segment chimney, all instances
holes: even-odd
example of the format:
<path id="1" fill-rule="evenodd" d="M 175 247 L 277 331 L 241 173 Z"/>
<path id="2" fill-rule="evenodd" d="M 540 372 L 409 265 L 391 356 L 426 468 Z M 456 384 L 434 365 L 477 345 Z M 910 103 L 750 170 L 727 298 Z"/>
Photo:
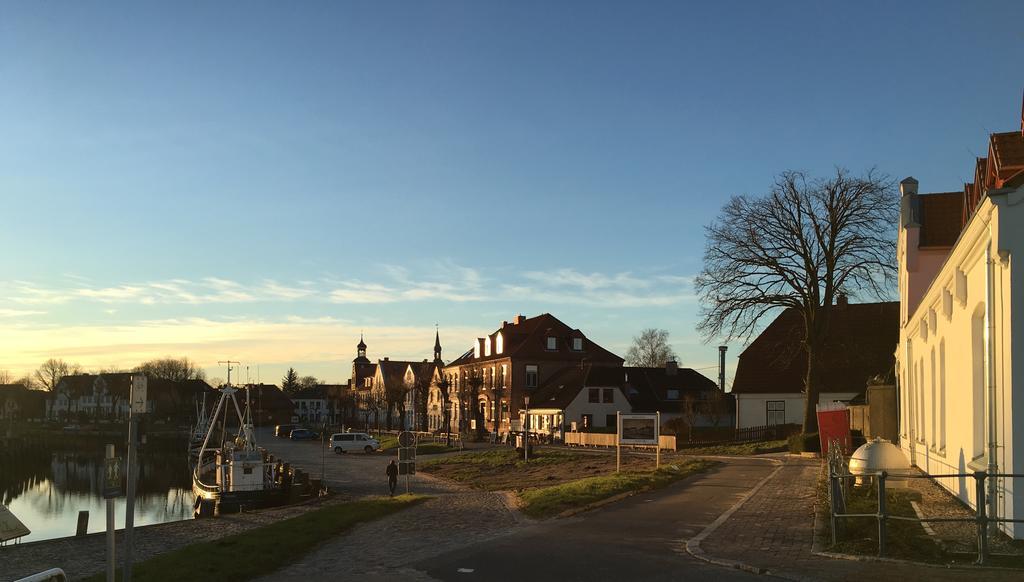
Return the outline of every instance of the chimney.
<path id="1" fill-rule="evenodd" d="M 724 394 L 725 390 L 725 361 L 727 346 L 723 345 L 719 347 L 719 388 Z"/>
<path id="2" fill-rule="evenodd" d="M 516 315 L 513 320 L 513 325 L 518 325 L 525 321 L 525 317 L 521 314 Z"/>
<path id="3" fill-rule="evenodd" d="M 384 357 L 383 360 L 384 361 L 386 362 L 389 361 L 389 357 Z"/>
<path id="4" fill-rule="evenodd" d="M 921 223 L 920 218 L 920 202 L 918 198 L 918 188 L 919 182 L 912 177 L 908 177 L 900 182 L 901 202 L 900 214 L 901 218 L 901 226 L 906 227 L 920 227 Z"/>
<path id="5" fill-rule="evenodd" d="M 678 363 L 674 360 L 668 360 L 665 365 L 666 371 L 666 375 L 671 376 L 677 375 L 678 369 Z"/>
<path id="6" fill-rule="evenodd" d="M 846 307 L 848 304 L 848 296 L 844 293 L 840 292 L 837 296 L 836 301 L 836 307 Z"/>
<path id="7" fill-rule="evenodd" d="M 502 321 L 502 323 L 501 328 L 503 329 L 508 326 L 508 322 L 506 321 Z"/>

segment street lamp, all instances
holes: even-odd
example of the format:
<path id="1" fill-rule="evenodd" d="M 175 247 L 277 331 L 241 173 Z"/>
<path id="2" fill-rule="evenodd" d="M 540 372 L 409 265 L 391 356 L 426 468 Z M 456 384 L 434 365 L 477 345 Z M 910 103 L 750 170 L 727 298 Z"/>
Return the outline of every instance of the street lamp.
<path id="1" fill-rule="evenodd" d="M 529 408 L 530 396 L 525 394 L 524 399 L 525 408 L 524 425 L 524 461 L 528 461 L 529 445 Z"/>

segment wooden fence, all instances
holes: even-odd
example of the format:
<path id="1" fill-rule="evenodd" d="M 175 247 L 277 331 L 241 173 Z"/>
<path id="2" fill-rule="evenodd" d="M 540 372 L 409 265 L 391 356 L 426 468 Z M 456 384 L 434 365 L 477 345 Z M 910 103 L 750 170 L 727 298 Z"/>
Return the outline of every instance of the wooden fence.
<path id="1" fill-rule="evenodd" d="M 790 425 L 765 425 L 735 429 L 732 439 L 694 440 L 680 443 L 682 447 L 695 447 L 717 445 L 733 443 L 756 442 L 784 439 L 801 431 L 799 425 Z"/>
<path id="2" fill-rule="evenodd" d="M 617 434 L 597 433 L 568 432 L 564 434 L 564 444 L 570 446 L 597 447 L 615 447 Z M 676 437 L 669 435 L 661 435 L 659 439 L 660 448 L 664 450 L 676 450 Z"/>

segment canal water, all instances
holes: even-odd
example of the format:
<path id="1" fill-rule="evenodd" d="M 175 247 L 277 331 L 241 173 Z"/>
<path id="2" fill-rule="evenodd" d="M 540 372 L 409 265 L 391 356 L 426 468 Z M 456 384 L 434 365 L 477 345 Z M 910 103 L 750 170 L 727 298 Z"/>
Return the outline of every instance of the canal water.
<path id="1" fill-rule="evenodd" d="M 22 538 L 20 542 L 36 541 L 75 535 L 79 511 L 89 510 L 89 533 L 106 531 L 106 503 L 102 496 L 104 463 L 102 439 L 72 436 L 67 446 L 58 443 L 34 444 L 22 450 L 0 457 L 0 501 L 31 530 L 31 534 Z M 143 525 L 191 519 L 193 510 L 190 470 L 184 440 L 178 446 L 164 445 L 148 447 L 140 453 L 139 477 L 135 507 L 135 525 Z M 114 500 L 117 529 L 124 528 L 126 499 L 122 496 Z M 127 456 L 123 446 L 118 446 L 118 456 Z"/>

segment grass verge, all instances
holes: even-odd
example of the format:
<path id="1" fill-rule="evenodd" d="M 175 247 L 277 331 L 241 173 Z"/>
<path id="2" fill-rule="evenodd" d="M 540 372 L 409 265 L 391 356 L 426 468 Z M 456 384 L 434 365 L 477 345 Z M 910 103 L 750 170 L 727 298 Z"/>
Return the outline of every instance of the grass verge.
<path id="1" fill-rule="evenodd" d="M 240 582 L 271 573 L 307 553 L 321 542 L 346 531 L 360 523 L 377 519 L 424 501 L 426 496 L 402 495 L 391 498 L 385 497 L 368 499 L 328 506 L 299 516 L 212 541 L 196 543 L 136 564 L 133 570 L 135 579 L 156 582 L 177 582 L 183 580 L 194 582 Z M 102 582 L 105 578 L 103 573 L 87 579 L 92 582 Z"/>
<path id="2" fill-rule="evenodd" d="M 705 447 L 683 448 L 678 451 L 683 454 L 704 455 L 735 456 L 746 456 L 777 452 L 784 452 L 788 450 L 788 443 L 786 439 L 778 440 L 706 446 Z"/>
<path id="3" fill-rule="evenodd" d="M 443 443 L 427 442 L 417 444 L 417 455 L 426 455 L 443 453 L 452 451 L 457 449 L 448 447 Z M 397 455 L 397 451 L 399 447 L 397 437 L 392 435 L 385 435 L 380 438 L 381 446 L 381 451 L 386 454 Z"/>
<path id="4" fill-rule="evenodd" d="M 557 485 L 526 490 L 520 493 L 523 504 L 523 512 L 531 517 L 546 518 L 555 516 L 567 510 L 584 506 L 626 492 L 659 488 L 699 472 L 704 471 L 718 463 L 708 460 L 698 459 L 685 461 L 681 464 L 666 466 L 654 471 L 640 472 L 626 472 L 590 477 Z"/>

